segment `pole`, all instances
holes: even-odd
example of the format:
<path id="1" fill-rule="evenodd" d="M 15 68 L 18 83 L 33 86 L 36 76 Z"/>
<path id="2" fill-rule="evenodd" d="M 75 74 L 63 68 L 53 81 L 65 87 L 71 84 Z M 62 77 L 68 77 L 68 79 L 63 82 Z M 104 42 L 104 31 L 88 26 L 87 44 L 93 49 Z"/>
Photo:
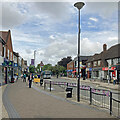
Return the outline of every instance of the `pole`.
<path id="1" fill-rule="evenodd" d="M 110 115 L 112 115 L 112 92 L 110 92 Z"/>
<path id="2" fill-rule="evenodd" d="M 36 49 L 34 52 L 34 67 L 35 65 L 35 61 Z"/>
<path id="3" fill-rule="evenodd" d="M 110 81 L 109 80 L 110 76 L 109 78 L 109 63 L 108 66 L 108 85 Z"/>
<path id="4" fill-rule="evenodd" d="M 79 12 L 79 17 L 78 26 L 79 24 L 78 29 L 79 29 L 78 34 L 78 80 L 77 93 L 77 100 L 79 103 L 80 99 L 80 8 L 78 12 Z"/>

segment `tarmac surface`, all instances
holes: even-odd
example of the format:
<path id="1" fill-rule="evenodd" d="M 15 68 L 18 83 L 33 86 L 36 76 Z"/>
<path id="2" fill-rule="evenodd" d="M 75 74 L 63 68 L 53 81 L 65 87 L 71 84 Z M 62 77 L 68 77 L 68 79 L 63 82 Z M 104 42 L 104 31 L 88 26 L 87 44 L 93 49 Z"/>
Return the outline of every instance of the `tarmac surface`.
<path id="1" fill-rule="evenodd" d="M 38 88 L 39 87 L 32 86 L 32 88 L 29 88 L 27 83 L 21 81 L 23 80 L 19 79 L 16 83 L 10 84 L 6 87 L 3 94 L 3 103 L 8 113 L 9 113 L 11 109 L 11 114 L 8 114 L 10 118 L 113 118 L 113 116 L 110 116 L 107 112 L 99 110 L 98 108 L 94 108 L 88 105 L 84 105 L 80 103 L 79 104 L 75 104 L 64 99 L 51 94 L 50 92 L 44 91 Z M 7 99 L 7 100 L 5 104 L 5 99 Z M 4 96 L 4 93 L 5 94 L 7 95 Z M 6 107 L 6 103 L 8 104 Z"/>
<path id="2" fill-rule="evenodd" d="M 85 83 L 91 83 L 96 84 L 99 86 L 97 87 L 102 87 L 102 88 L 111 90 L 115 90 L 120 92 L 120 83 L 119 85 L 117 84 L 114 85 L 113 83 L 106 83 L 95 80 L 90 79 L 92 80 L 88 79 L 85 80 L 81 79 L 80 79 L 80 82 Z M 77 78 L 73 78 L 63 77 L 59 77 L 62 79 L 68 80 L 72 80 L 77 81 Z"/>

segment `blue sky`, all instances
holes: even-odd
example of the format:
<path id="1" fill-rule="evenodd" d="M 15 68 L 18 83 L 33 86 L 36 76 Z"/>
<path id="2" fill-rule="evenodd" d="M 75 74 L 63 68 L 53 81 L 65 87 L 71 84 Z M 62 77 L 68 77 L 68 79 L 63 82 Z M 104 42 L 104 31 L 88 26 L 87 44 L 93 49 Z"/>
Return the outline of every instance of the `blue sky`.
<path id="1" fill-rule="evenodd" d="M 36 54 L 36 63 L 40 63 L 42 60 L 46 65 L 47 63 L 56 64 L 61 58 L 69 56 L 73 58 L 77 55 L 77 45 L 78 23 L 78 10 L 74 6 L 74 1 L 71 2 L 34 2 L 8 2 L 2 3 L 2 29 L 3 31 L 11 29 L 12 37 L 14 51 L 19 52 L 21 56 L 25 59 L 30 63 L 30 61 L 33 57 L 34 50 L 37 50 Z M 105 42 L 108 46 L 108 48 L 118 43 L 118 2 L 85 2 L 85 6 L 81 10 L 81 55 L 92 55 L 96 53 L 100 53 L 102 51 L 102 47 Z"/>

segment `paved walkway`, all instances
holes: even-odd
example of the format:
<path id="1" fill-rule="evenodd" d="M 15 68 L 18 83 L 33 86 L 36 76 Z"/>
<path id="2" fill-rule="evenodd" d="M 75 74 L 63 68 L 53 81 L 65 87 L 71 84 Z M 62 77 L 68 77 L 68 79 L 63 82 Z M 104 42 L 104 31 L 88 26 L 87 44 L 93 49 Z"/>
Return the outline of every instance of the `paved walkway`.
<path id="1" fill-rule="evenodd" d="M 79 105 L 68 102 L 63 99 L 58 99 L 57 97 L 53 96 L 42 90 L 33 88 L 28 88 L 28 85 L 20 80 L 18 82 L 13 84 L 9 84 L 5 90 L 6 91 L 7 89 L 7 96 L 9 101 L 6 102 L 10 102 L 11 106 L 7 106 L 12 108 L 14 114 L 16 114 L 21 118 L 111 118 L 111 117 L 108 112 L 100 111 L 99 109 L 84 105 L 80 104 Z"/>

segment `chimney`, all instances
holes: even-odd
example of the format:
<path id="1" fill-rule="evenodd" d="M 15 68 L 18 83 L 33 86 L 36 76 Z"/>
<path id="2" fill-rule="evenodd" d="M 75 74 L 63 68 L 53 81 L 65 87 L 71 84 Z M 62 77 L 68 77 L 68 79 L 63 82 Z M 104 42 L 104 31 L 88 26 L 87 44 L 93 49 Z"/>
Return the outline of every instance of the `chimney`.
<path id="1" fill-rule="evenodd" d="M 105 43 L 103 46 L 103 51 L 106 51 L 107 49 L 107 45 Z"/>

